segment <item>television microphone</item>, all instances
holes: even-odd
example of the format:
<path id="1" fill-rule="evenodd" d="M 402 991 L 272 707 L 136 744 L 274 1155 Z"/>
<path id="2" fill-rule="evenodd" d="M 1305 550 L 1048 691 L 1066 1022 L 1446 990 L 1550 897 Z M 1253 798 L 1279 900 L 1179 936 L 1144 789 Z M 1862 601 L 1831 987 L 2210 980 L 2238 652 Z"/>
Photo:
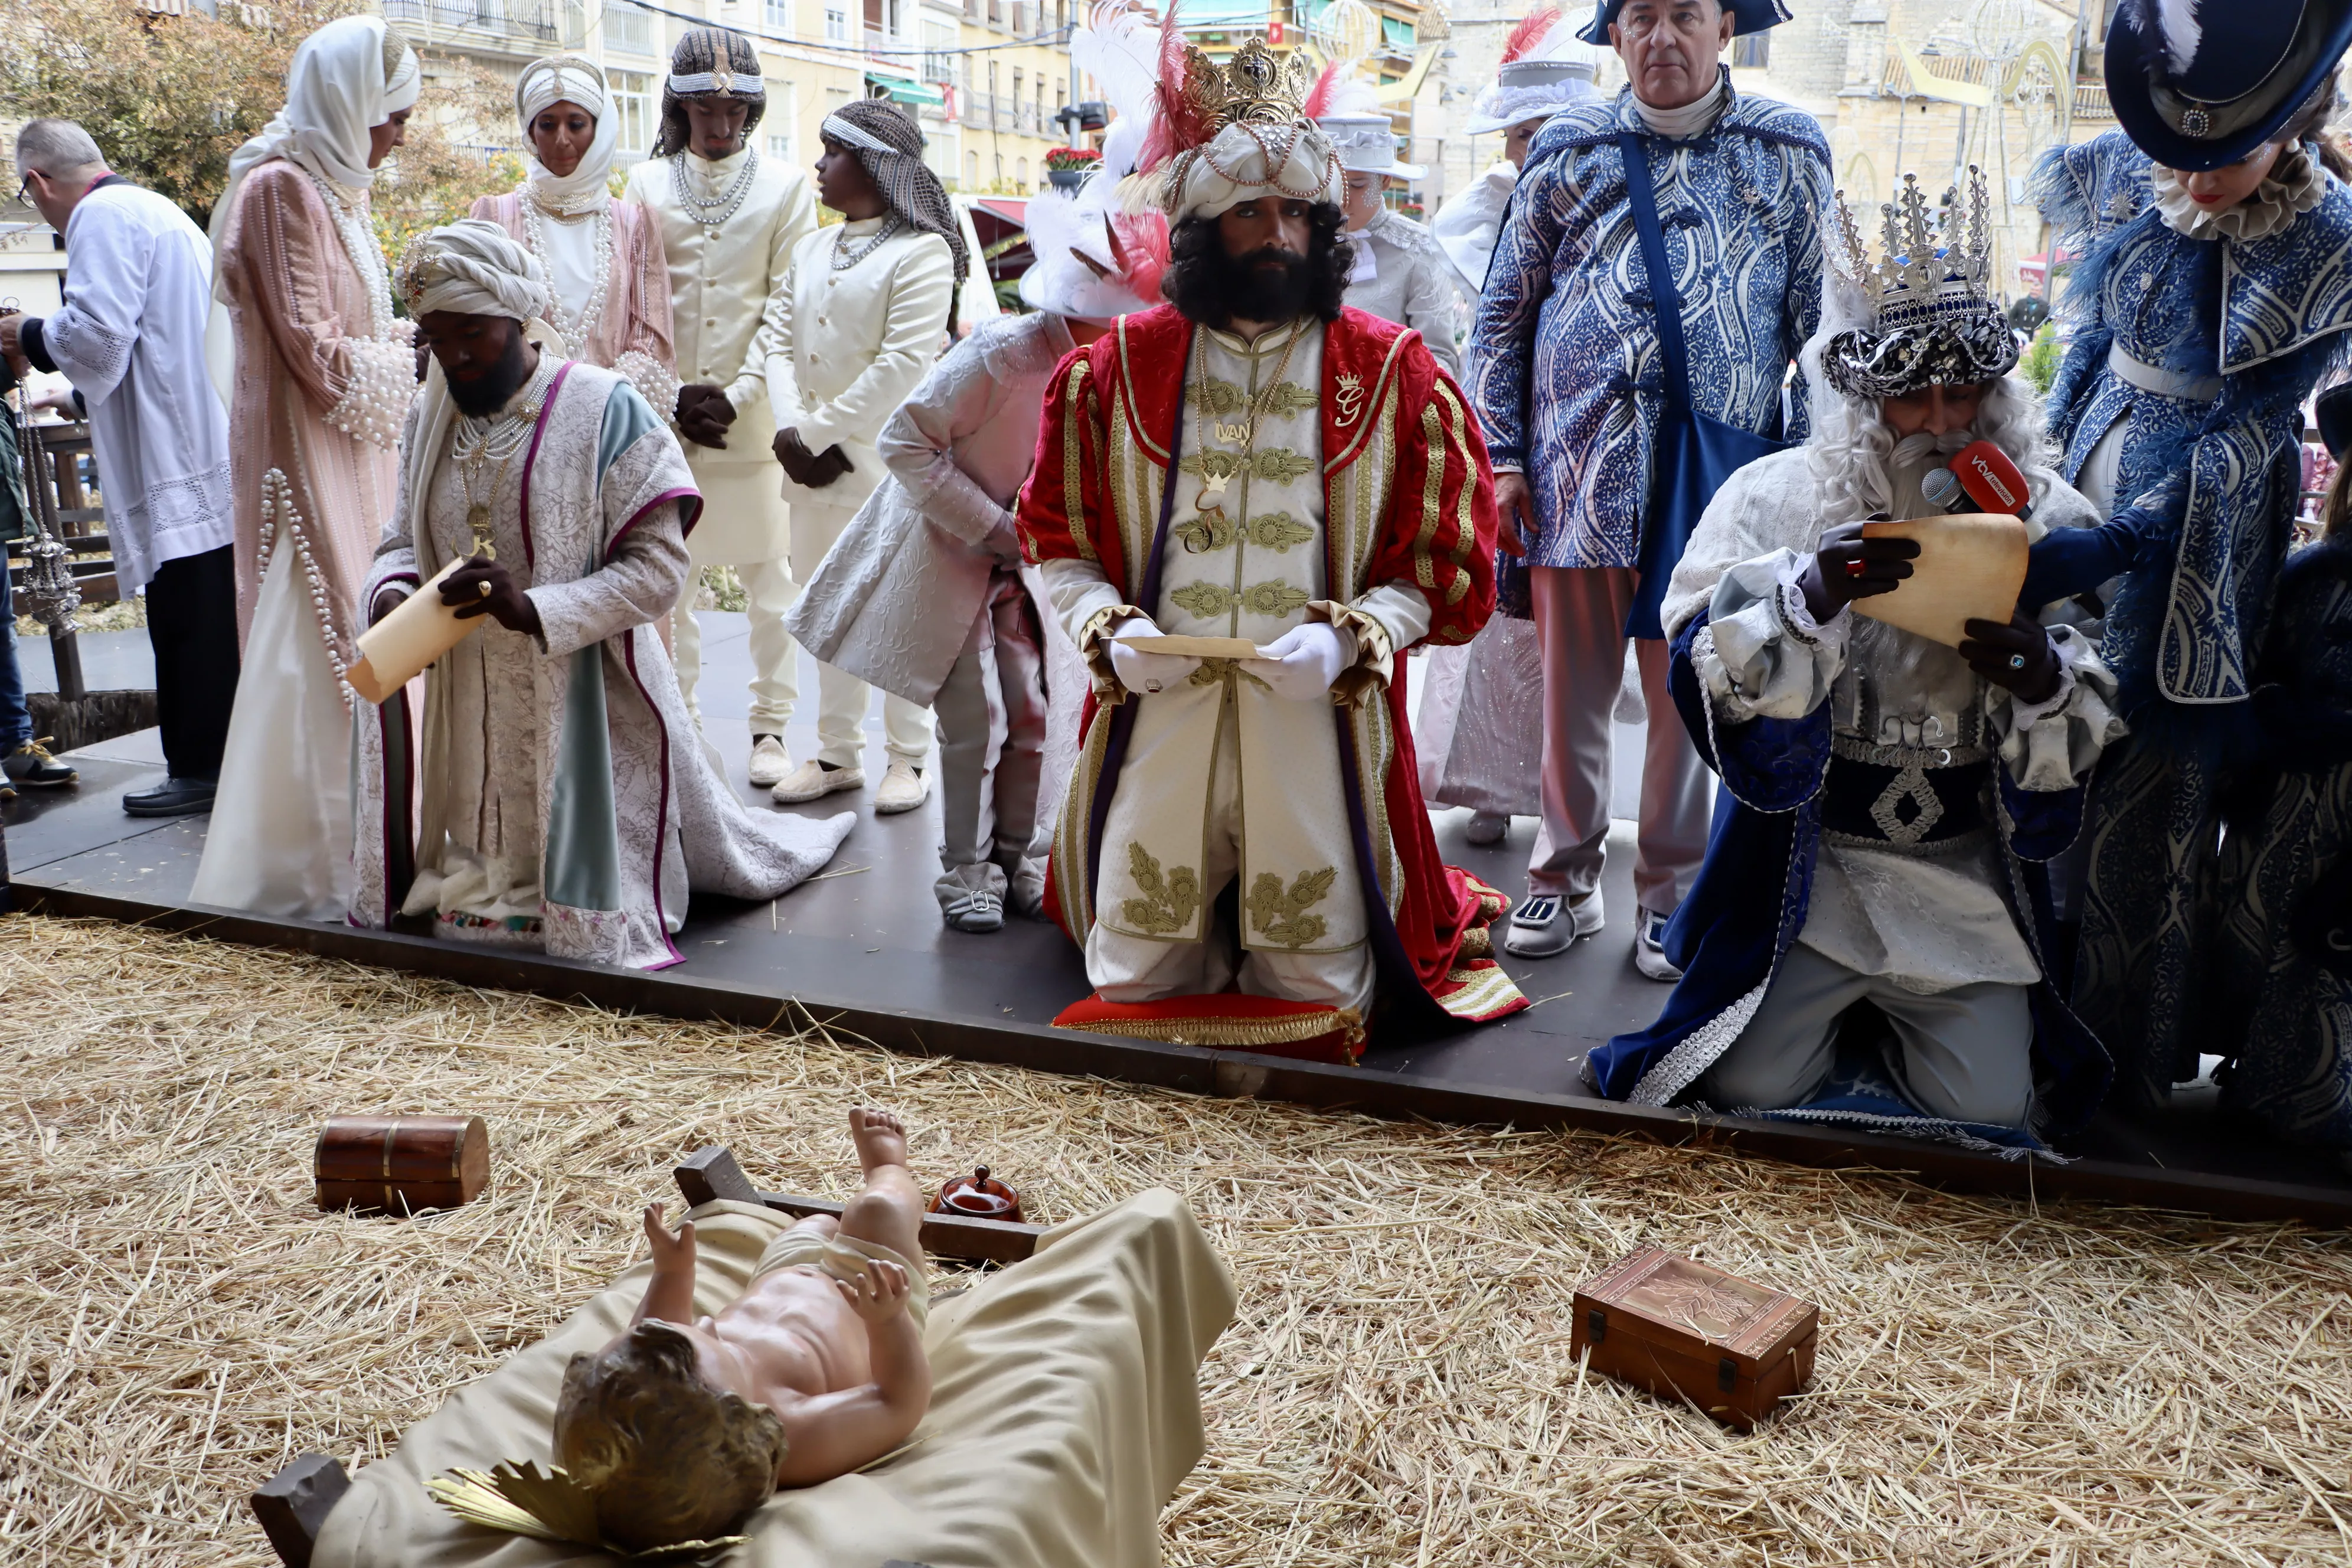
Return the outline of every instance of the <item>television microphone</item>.
<path id="1" fill-rule="evenodd" d="M 1948 469 L 1982 512 L 2009 514 L 2023 520 L 2030 516 L 2032 507 L 2027 481 L 2011 459 L 1990 441 L 1979 440 L 1963 448 L 1951 460 Z"/>
<path id="2" fill-rule="evenodd" d="M 1948 514 L 1953 514 L 1975 510 L 1975 504 L 1969 497 L 1959 479 L 1948 468 L 1932 469 L 1922 479 L 1921 488 L 1924 498 L 1929 505 Z"/>

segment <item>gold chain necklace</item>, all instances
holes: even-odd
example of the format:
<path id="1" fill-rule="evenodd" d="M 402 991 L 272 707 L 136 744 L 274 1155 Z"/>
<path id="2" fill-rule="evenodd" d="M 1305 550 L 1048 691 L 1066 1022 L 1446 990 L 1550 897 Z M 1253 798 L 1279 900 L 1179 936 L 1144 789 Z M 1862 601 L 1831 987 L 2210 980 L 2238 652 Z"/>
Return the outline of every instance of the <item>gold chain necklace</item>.
<path id="1" fill-rule="evenodd" d="M 522 405 L 514 414 L 504 413 L 485 423 L 478 435 L 463 424 L 453 445 L 458 462 L 458 475 L 467 508 L 467 525 L 470 538 L 468 555 L 495 561 L 497 553 L 491 532 L 491 502 L 498 495 L 515 456 L 522 450 L 538 422 L 544 403 L 539 393 L 550 356 L 542 350 L 541 362 L 515 401 Z M 477 496 L 477 488 L 483 469 L 494 455 L 499 461 L 488 489 Z"/>
<path id="2" fill-rule="evenodd" d="M 1211 428 L 1210 391 L 1206 328 L 1200 344 L 1196 399 L 1196 415 L 1203 485 L 1195 499 L 1196 512 L 1213 528 L 1226 521 L 1223 507 L 1223 494 L 1231 479 L 1245 466 L 1254 453 L 1259 425 L 1281 384 L 1298 342 L 1306 335 L 1307 328 L 1294 320 L 1291 335 L 1271 378 L 1259 391 L 1249 407 L 1247 424 L 1215 424 L 1215 433 L 1221 438 L 1242 447 L 1233 472 L 1214 475 L 1210 470 L 1208 441 Z"/>

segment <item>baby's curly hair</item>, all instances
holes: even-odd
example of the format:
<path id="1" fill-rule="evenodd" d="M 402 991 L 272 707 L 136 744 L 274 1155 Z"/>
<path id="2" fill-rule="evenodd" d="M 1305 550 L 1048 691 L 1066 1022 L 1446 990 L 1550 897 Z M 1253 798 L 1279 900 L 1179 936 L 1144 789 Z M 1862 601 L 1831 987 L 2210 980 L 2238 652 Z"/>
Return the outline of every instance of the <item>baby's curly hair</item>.
<path id="1" fill-rule="evenodd" d="M 693 1339 L 675 1324 L 648 1319 L 593 1353 L 575 1353 L 567 1368 L 553 1422 L 554 1460 L 594 1497 L 598 1527 L 607 1541 L 633 1552 L 728 1534 L 772 1492 L 788 1444 L 775 1414 L 713 1386 L 698 1373 Z"/>

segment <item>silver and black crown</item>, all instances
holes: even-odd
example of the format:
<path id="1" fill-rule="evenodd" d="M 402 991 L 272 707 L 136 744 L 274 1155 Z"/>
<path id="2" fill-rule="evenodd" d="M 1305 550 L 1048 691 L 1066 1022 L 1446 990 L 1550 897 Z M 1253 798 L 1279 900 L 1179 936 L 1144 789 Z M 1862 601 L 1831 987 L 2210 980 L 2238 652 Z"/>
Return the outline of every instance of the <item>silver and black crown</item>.
<path id="1" fill-rule="evenodd" d="M 1990 205 L 1982 173 L 1971 165 L 1966 192 L 1948 191 L 1937 215 L 1914 176 L 1906 174 L 1896 200 L 1881 206 L 1884 252 L 1874 260 L 1842 192 L 1835 204 L 1843 254 L 1832 261 L 1842 280 L 1866 302 L 1870 324 L 1839 333 L 1824 347 L 1823 374 L 1836 390 L 1858 400 L 1906 395 L 1933 384 L 1978 384 L 2006 374 L 2019 357 L 2014 337 L 1990 290 L 1991 262 Z"/>

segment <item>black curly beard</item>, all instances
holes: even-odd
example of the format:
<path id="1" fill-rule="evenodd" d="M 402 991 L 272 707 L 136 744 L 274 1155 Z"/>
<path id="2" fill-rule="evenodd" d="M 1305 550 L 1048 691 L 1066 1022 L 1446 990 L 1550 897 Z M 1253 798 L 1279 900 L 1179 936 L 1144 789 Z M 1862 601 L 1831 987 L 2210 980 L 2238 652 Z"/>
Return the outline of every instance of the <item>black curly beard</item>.
<path id="1" fill-rule="evenodd" d="M 1215 218 L 1191 218 L 1175 225 L 1171 234 L 1171 262 L 1162 279 L 1162 294 L 1190 320 L 1223 330 L 1235 320 L 1278 324 L 1309 312 L 1327 322 L 1338 319 L 1354 258 L 1341 233 L 1344 218 L 1337 204 L 1317 203 L 1310 210 L 1309 250 L 1304 257 L 1268 247 L 1237 258 L 1226 254 Z"/>

